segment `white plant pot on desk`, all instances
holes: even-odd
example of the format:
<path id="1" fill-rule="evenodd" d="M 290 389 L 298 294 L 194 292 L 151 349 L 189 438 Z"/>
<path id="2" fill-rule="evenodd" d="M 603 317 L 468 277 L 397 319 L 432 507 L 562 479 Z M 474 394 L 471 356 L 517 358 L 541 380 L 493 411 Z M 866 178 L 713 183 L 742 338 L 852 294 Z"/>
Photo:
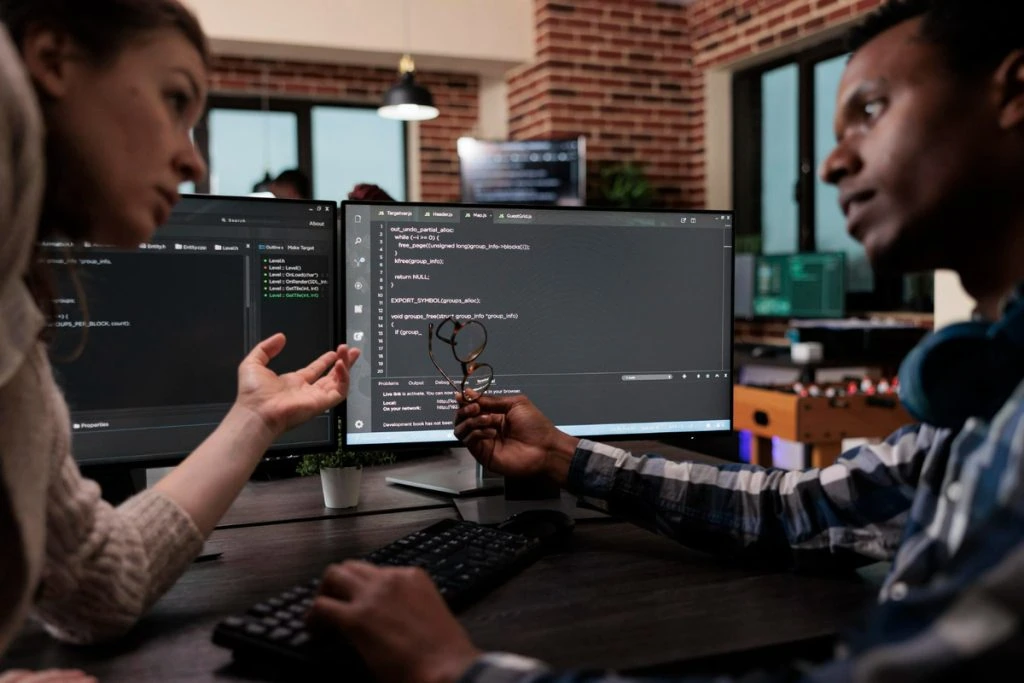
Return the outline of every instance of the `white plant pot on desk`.
<path id="1" fill-rule="evenodd" d="M 359 503 L 362 467 L 345 467 L 343 468 L 321 468 L 320 472 L 325 508 L 347 508 L 354 507 Z"/>

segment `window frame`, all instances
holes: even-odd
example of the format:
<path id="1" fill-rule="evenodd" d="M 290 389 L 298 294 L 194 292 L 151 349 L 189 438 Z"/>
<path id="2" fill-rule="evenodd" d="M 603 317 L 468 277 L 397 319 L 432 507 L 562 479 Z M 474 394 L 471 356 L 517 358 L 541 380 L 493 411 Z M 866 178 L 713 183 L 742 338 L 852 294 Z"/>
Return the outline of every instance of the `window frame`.
<path id="1" fill-rule="evenodd" d="M 334 107 L 346 109 L 375 110 L 376 106 L 341 101 L 329 100 L 273 97 L 267 98 L 249 93 L 237 95 L 233 94 L 215 93 L 208 98 L 206 109 L 194 129 L 195 144 L 204 159 L 209 159 L 209 115 L 212 109 L 233 109 L 238 110 L 295 113 L 297 122 L 298 166 L 313 182 L 312 113 L 315 107 Z M 409 128 L 407 123 L 403 123 L 401 145 L 404 163 L 402 196 L 409 196 L 410 179 L 409 148 Z M 196 192 L 210 193 L 210 173 L 196 184 Z M 345 198 L 337 198 L 338 203 Z"/>

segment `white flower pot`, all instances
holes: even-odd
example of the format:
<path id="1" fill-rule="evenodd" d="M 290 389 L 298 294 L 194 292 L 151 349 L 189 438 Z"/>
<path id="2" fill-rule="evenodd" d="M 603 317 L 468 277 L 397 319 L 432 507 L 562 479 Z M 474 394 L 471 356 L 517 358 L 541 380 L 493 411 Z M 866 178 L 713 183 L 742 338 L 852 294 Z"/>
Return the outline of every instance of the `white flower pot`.
<path id="1" fill-rule="evenodd" d="M 321 468 L 320 472 L 325 508 L 348 508 L 356 506 L 359 501 L 362 467 L 345 467 L 343 468 Z"/>

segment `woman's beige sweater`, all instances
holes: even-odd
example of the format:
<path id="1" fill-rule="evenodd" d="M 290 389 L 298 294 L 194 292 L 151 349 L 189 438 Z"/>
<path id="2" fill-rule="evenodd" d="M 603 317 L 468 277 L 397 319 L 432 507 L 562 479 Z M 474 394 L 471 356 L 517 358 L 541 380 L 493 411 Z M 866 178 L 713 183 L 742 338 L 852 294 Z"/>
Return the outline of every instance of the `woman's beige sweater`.
<path id="1" fill-rule="evenodd" d="M 37 340 L 45 322 L 23 281 L 35 236 L 44 181 L 43 130 L 34 92 L 6 31 L 0 25 L 0 656 L 31 612 L 57 637 L 78 643 L 122 633 L 177 579 L 201 548 L 203 538 L 187 514 L 173 502 L 156 491 L 145 491 L 115 508 L 101 500 L 99 486 L 82 478 L 70 452 L 70 427 L 67 406 L 53 378 L 44 345 Z"/>

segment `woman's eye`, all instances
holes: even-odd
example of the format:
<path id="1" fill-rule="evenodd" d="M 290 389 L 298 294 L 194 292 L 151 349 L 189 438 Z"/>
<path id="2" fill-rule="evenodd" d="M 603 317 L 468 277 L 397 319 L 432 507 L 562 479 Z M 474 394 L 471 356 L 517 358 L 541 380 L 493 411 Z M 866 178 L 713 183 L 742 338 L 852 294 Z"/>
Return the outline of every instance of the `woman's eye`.
<path id="1" fill-rule="evenodd" d="M 168 97 L 174 111 L 179 115 L 184 115 L 188 108 L 189 102 L 188 96 L 182 93 L 171 93 Z"/>

